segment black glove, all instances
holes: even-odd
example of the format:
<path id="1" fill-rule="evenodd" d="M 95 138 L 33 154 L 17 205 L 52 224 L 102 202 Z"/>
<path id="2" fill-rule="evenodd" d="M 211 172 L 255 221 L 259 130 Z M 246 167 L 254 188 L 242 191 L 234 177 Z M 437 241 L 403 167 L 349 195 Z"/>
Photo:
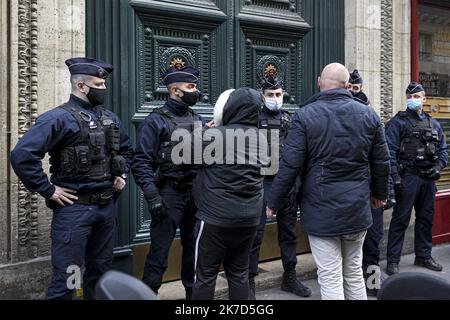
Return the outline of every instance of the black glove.
<path id="1" fill-rule="evenodd" d="M 126 158 L 120 155 L 115 155 L 112 160 L 111 165 L 112 166 L 111 171 L 114 176 L 119 177 L 123 174 L 126 174 L 127 172 L 127 163 Z"/>
<path id="2" fill-rule="evenodd" d="M 161 220 L 166 219 L 168 216 L 167 208 L 165 204 L 158 191 L 152 191 L 154 192 L 149 192 L 145 193 L 145 197 L 147 201 L 148 205 L 148 210 L 152 217 L 153 218 Z"/>
<path id="3" fill-rule="evenodd" d="M 424 176 L 429 179 L 437 181 L 441 178 L 441 173 L 440 175 L 441 170 L 441 166 L 439 165 L 437 165 L 432 168 L 424 172 Z"/>

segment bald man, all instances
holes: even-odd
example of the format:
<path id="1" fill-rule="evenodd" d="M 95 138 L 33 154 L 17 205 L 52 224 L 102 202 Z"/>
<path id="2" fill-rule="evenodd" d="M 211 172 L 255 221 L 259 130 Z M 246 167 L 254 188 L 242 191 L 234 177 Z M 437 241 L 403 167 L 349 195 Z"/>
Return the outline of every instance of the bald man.
<path id="1" fill-rule="evenodd" d="M 312 253 L 317 266 L 322 299 L 327 300 L 367 300 L 362 268 L 362 247 L 367 230 L 372 224 L 371 208 L 377 208 L 383 206 L 387 197 L 389 170 L 389 152 L 381 120 L 374 110 L 354 100 L 348 89 L 350 74 L 342 64 L 334 63 L 326 66 L 318 80 L 320 92 L 309 99 L 305 106 L 297 111 L 292 120 L 292 124 L 286 140 L 279 171 L 273 183 L 272 192 L 268 197 L 267 216 L 272 218 L 282 206 L 297 178 L 301 179 L 302 187 L 300 201 L 303 212 L 302 217 L 302 229 L 309 237 Z"/>

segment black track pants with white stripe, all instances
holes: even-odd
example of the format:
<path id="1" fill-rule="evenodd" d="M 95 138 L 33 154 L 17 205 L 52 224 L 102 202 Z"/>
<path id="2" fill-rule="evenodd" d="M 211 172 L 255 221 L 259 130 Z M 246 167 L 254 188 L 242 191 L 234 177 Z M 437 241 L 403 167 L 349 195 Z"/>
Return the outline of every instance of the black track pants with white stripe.
<path id="1" fill-rule="evenodd" d="M 193 292 L 193 300 L 213 300 L 217 277 L 222 263 L 227 277 L 229 288 L 229 300 L 248 300 L 249 291 L 248 276 L 249 253 L 256 234 L 257 227 L 231 228 L 218 227 L 201 222 L 200 229 L 197 239 L 196 252 L 196 277 Z"/>

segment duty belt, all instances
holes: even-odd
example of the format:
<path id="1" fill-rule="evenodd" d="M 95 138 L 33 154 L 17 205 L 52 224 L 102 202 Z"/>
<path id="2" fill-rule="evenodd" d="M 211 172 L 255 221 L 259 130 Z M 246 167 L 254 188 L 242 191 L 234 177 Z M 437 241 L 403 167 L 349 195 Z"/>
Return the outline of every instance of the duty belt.
<path id="1" fill-rule="evenodd" d="M 416 175 L 419 176 L 423 177 L 427 175 L 425 173 L 432 167 L 428 168 L 419 168 L 411 167 L 407 167 L 403 169 L 403 175 L 408 174 Z"/>
<path id="2" fill-rule="evenodd" d="M 108 205 L 110 201 L 114 198 L 115 195 L 113 190 L 108 190 L 100 193 L 84 194 L 76 194 L 78 200 L 74 202 L 77 204 L 88 205 L 97 205 L 104 206 Z"/>

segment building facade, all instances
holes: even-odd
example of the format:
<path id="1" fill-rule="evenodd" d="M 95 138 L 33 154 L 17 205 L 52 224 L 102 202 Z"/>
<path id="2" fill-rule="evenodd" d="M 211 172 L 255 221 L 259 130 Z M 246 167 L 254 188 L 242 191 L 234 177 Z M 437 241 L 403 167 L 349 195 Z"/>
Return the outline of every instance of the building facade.
<path id="1" fill-rule="evenodd" d="M 446 135 L 447 143 L 450 142 L 450 2 L 423 1 L 416 3 L 413 12 L 413 18 L 417 23 L 413 24 L 418 27 L 412 28 L 415 40 L 415 46 L 412 51 L 413 77 L 419 80 L 424 86 L 427 92 L 428 97 L 427 108 L 440 122 Z M 443 190 L 450 189 L 450 171 L 447 170 L 438 185 L 439 189 Z"/>
<path id="2" fill-rule="evenodd" d="M 358 68 L 365 79 L 364 90 L 385 122 L 405 105 L 405 89 L 412 77 L 411 43 L 414 27 L 411 19 L 414 0 L 198 0 L 132 0 L 64 0 L 58 1 L 30 0 L 11 0 L 0 3 L 1 64 L 0 101 L 0 278 L 0 298 L 42 298 L 51 272 L 50 257 L 50 226 L 52 214 L 40 196 L 28 192 L 18 180 L 9 164 L 9 153 L 20 138 L 34 122 L 38 115 L 65 102 L 70 92 L 69 73 L 63 61 L 71 57 L 86 55 L 106 60 L 116 66 L 109 83 L 108 105 L 120 115 L 133 141 L 139 124 L 152 109 L 162 104 L 168 94 L 159 79 L 160 71 L 174 62 L 201 68 L 201 89 L 205 95 L 196 110 L 207 117 L 211 116 L 213 104 L 222 91 L 231 87 L 250 86 L 257 88 L 266 73 L 274 72 L 284 80 L 288 94 L 285 105 L 293 110 L 315 92 L 317 77 L 324 66 L 331 62 L 342 62 L 350 69 Z M 150 220 L 141 194 L 132 181 L 121 199 L 115 259 L 116 267 L 137 276 L 141 274 L 149 240 L 148 229 Z M 425 34 L 437 32 L 427 24 L 420 39 L 423 57 L 429 60 L 430 40 L 432 53 L 430 65 L 423 63 L 423 80 L 435 81 L 434 70 L 449 72 L 431 62 L 448 59 L 447 34 L 438 32 L 431 40 Z M 275 227 L 269 224 L 262 259 L 277 257 Z M 180 245 L 176 240 L 170 258 L 173 262 L 165 280 L 176 279 Z M 299 253 L 308 251 L 307 241 L 299 230 Z M 44 166 L 48 169 L 48 160 L 44 158 Z"/>

